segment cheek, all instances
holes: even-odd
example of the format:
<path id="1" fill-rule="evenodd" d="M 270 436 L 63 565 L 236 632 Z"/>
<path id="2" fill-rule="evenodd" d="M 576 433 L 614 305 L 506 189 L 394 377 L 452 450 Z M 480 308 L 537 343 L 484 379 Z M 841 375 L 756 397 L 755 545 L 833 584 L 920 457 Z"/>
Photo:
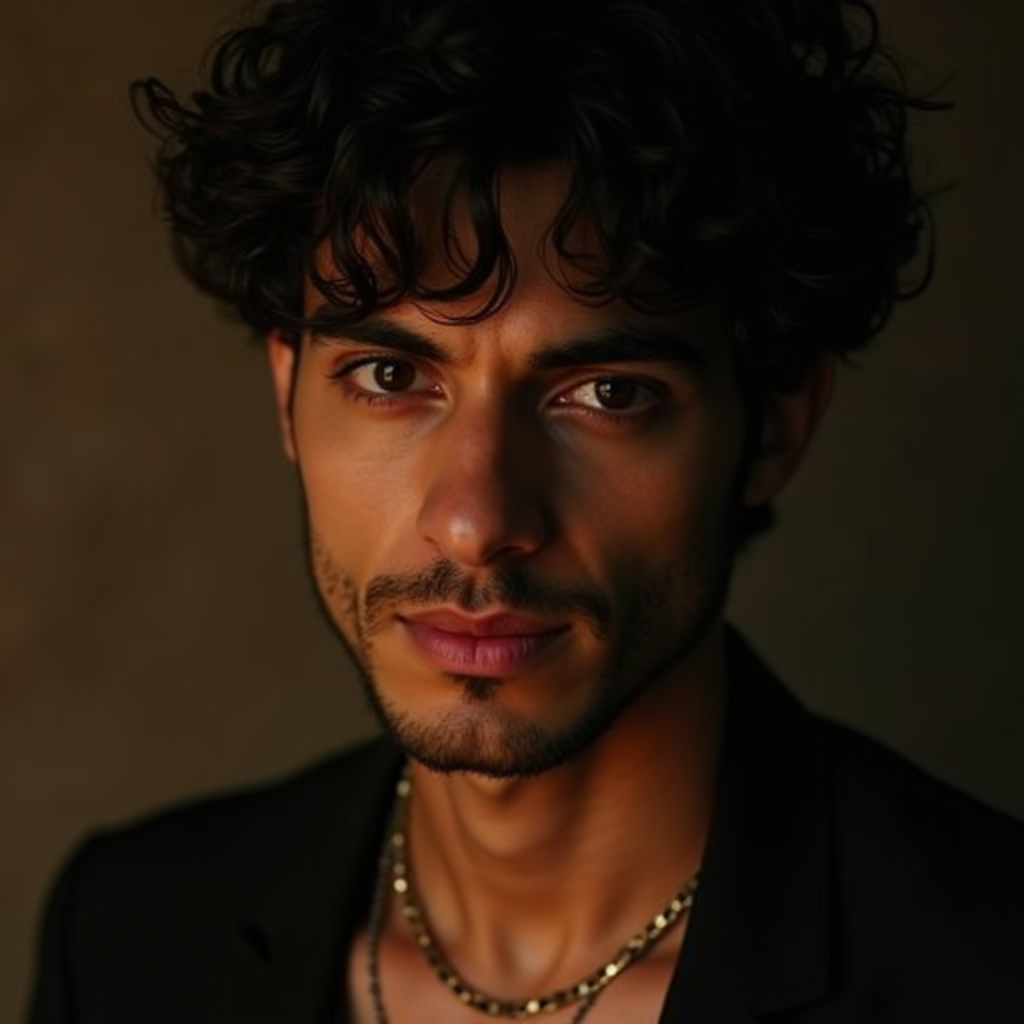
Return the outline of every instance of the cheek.
<path id="1" fill-rule="evenodd" d="M 351 577 L 328 541 L 311 524 L 309 540 L 310 549 L 309 553 L 316 584 L 326 604 L 332 611 L 336 622 L 343 628 L 357 630 L 359 617 L 356 589 Z"/>
<path id="2" fill-rule="evenodd" d="M 363 566 L 367 565 L 403 531 L 414 506 L 409 481 L 409 467 L 394 447 L 371 443 L 331 410 L 310 403 L 295 420 L 297 463 L 305 498 L 311 529 L 336 560 L 358 580 Z"/>
<path id="3" fill-rule="evenodd" d="M 624 446 L 621 452 L 609 451 L 566 461 L 557 487 L 558 517 L 568 535 L 576 535 L 581 546 L 617 551 L 628 573 L 631 566 L 658 565 L 695 545 L 703 547 L 725 534 L 731 521 L 741 444 L 741 423 L 731 417 L 717 420 L 697 421 L 639 448 Z"/>
<path id="4" fill-rule="evenodd" d="M 360 567 L 379 560 L 380 553 L 394 546 L 409 530 L 414 503 L 410 494 L 407 477 L 393 462 L 361 459 L 342 450 L 330 449 L 321 453 L 314 448 L 300 452 L 299 466 L 311 526 L 338 557 L 343 558 L 357 577 L 361 576 Z"/>

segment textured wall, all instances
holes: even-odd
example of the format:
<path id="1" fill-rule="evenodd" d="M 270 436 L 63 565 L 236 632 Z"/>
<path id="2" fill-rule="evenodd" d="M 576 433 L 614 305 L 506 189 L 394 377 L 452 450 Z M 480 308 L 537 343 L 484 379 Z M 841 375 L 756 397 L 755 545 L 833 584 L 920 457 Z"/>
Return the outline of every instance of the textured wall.
<path id="1" fill-rule="evenodd" d="M 0 12 L 0 589 L 0 1021 L 15 1021 L 23 1002 L 38 903 L 59 861 L 83 831 L 177 798 L 278 773 L 371 728 L 338 651 L 314 612 L 300 564 L 297 507 L 290 472 L 278 452 L 261 356 L 176 279 L 153 210 L 144 138 L 130 120 L 125 82 L 153 71 L 184 84 L 213 23 L 230 9 L 225 0 L 146 4 L 131 0 L 54 0 L 34 7 L 21 0 Z M 1020 381 L 1024 380 L 1023 144 L 1017 118 L 1024 96 L 1024 6 L 1005 0 L 886 0 L 894 40 L 929 71 L 919 82 L 946 77 L 959 107 L 917 132 L 919 162 L 931 181 L 961 180 L 939 205 L 940 263 L 933 293 L 900 313 L 862 368 L 845 373 L 833 413 L 802 477 L 783 503 L 783 528 L 741 566 L 733 615 L 811 704 L 878 734 L 943 776 L 1001 806 L 1024 814 L 1021 600 L 1024 560 Z"/>

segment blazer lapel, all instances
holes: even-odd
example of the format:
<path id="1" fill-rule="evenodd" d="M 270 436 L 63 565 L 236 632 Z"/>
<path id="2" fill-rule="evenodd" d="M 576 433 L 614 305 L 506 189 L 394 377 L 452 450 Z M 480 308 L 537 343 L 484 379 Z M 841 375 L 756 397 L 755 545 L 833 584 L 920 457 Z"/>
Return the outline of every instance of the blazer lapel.
<path id="1" fill-rule="evenodd" d="M 316 811 L 302 825 L 302 834 L 292 836 L 292 854 L 238 923 L 263 971 L 258 990 L 262 1004 L 254 1020 L 302 1021 L 308 1024 L 335 1024 L 340 1018 L 348 951 L 355 932 L 367 915 L 394 786 L 402 759 L 391 743 L 381 742 L 360 753 L 363 762 L 357 771 L 348 770 L 346 778 L 359 780 L 358 789 L 330 786 L 318 795 Z"/>
<path id="2" fill-rule="evenodd" d="M 823 995 L 828 986 L 832 844 L 826 764 L 816 741 L 812 720 L 735 634 L 730 639 L 730 701 L 720 771 L 719 792 L 701 880 L 683 950 L 661 1019 L 661 1024 L 750 1024 L 761 1015 L 803 1005 Z"/>

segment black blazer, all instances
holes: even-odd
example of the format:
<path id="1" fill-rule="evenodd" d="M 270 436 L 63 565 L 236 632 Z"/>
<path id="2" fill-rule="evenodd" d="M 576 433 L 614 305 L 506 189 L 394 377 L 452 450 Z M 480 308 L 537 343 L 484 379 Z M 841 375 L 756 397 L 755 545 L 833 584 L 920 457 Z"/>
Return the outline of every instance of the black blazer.
<path id="1" fill-rule="evenodd" d="M 1024 1020 L 1024 827 L 919 772 L 907 762 L 857 734 L 808 715 L 737 640 L 731 649 L 731 694 L 719 798 L 687 938 L 664 1005 L 660 1024 L 839 1024 L 845 1022 L 920 1024 L 1022 1024 Z M 378 853 L 401 757 L 387 741 L 376 741 L 278 785 L 188 806 L 127 829 L 94 838 L 81 847 L 60 876 L 46 915 L 30 1024 L 331 1024 L 344 1019 L 346 957 L 352 934 L 367 914 Z"/>

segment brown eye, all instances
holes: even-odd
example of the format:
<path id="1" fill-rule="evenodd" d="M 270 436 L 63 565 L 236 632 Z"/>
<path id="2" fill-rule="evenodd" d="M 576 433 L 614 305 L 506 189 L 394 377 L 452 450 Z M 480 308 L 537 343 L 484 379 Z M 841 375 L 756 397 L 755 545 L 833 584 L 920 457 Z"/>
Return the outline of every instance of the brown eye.
<path id="1" fill-rule="evenodd" d="M 629 408 L 635 402 L 637 395 L 637 384 L 631 380 L 620 378 L 600 379 L 594 383 L 594 394 L 597 401 L 603 408 L 614 410 Z"/>
<path id="2" fill-rule="evenodd" d="M 577 408 L 604 415 L 607 419 L 630 420 L 639 422 L 639 418 L 654 411 L 659 403 L 658 385 L 623 376 L 609 376 L 590 379 L 560 394 L 554 404 L 564 408 Z"/>
<path id="3" fill-rule="evenodd" d="M 406 390 L 412 386 L 416 379 L 417 371 L 411 363 L 400 360 L 379 360 L 373 366 L 373 382 L 381 391 L 396 392 Z"/>

